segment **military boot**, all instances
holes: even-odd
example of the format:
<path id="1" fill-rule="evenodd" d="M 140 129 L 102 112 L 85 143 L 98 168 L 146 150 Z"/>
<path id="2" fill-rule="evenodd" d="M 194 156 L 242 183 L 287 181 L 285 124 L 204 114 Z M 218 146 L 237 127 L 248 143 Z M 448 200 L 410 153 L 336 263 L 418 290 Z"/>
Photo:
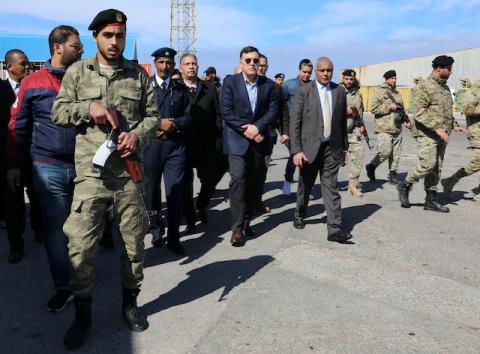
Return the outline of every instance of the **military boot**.
<path id="1" fill-rule="evenodd" d="M 449 196 L 451 196 L 454 185 L 463 177 L 467 176 L 467 175 L 464 168 L 461 168 L 454 174 L 451 177 L 445 178 L 441 180 L 441 185 L 442 183 L 444 193 L 445 193 Z"/>
<path id="2" fill-rule="evenodd" d="M 398 176 L 396 172 L 397 171 L 390 171 L 388 176 L 388 180 L 390 184 L 392 184 L 396 185 L 400 183 L 399 179 L 398 181 Z"/>
<path id="3" fill-rule="evenodd" d="M 64 342 L 65 347 L 70 350 L 74 350 L 80 348 L 83 344 L 86 338 L 91 326 L 91 297 L 81 298 L 74 298 L 75 310 L 75 318 L 72 324 L 65 335 Z"/>
<path id="4" fill-rule="evenodd" d="M 122 317 L 125 319 L 129 327 L 132 331 L 139 332 L 143 331 L 147 329 L 149 325 L 146 315 L 141 313 L 137 306 L 137 297 L 140 291 L 139 289 L 128 289 L 124 288 L 123 291 Z"/>
<path id="5" fill-rule="evenodd" d="M 375 177 L 375 171 L 376 167 L 371 163 L 370 163 L 366 165 L 366 169 L 367 175 L 371 182 L 375 182 L 376 178 Z"/>
<path id="6" fill-rule="evenodd" d="M 424 210 L 426 210 L 448 213 L 450 208 L 442 206 L 436 201 L 437 192 L 435 191 L 427 191 L 424 207 Z"/>
<path id="7" fill-rule="evenodd" d="M 363 197 L 363 193 L 361 191 L 359 187 L 359 184 L 357 179 L 350 179 L 348 187 L 348 191 L 352 196 L 359 197 Z"/>
<path id="8" fill-rule="evenodd" d="M 410 208 L 409 197 L 409 193 L 411 189 L 411 184 L 407 184 L 404 182 L 397 184 L 397 189 L 399 193 L 399 198 L 401 202 L 401 207 L 406 208 Z"/>

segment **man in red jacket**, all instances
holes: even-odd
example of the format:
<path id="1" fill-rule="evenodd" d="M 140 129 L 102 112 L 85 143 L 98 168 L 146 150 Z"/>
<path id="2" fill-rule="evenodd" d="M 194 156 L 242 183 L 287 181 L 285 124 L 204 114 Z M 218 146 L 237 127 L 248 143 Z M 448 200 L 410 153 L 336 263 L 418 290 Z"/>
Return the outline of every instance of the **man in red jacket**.
<path id="1" fill-rule="evenodd" d="M 61 25 L 53 29 L 49 36 L 49 42 L 51 57 L 42 69 L 25 78 L 21 85 L 17 100 L 12 107 L 7 143 L 6 157 L 8 169 L 7 182 L 12 190 L 18 187 L 23 172 L 27 166 L 32 166 L 33 174 L 34 193 L 42 210 L 41 214 L 45 237 L 45 245 L 51 273 L 56 292 L 47 305 L 48 312 L 61 312 L 73 298 L 69 285 L 70 279 L 68 249 L 68 240 L 62 230 L 63 225 L 69 214 L 73 195 L 75 171 L 74 164 L 75 132 L 73 128 L 59 127 L 51 121 L 51 112 L 53 103 L 58 93 L 66 68 L 81 58 L 83 47 L 77 30 L 70 26 Z"/>

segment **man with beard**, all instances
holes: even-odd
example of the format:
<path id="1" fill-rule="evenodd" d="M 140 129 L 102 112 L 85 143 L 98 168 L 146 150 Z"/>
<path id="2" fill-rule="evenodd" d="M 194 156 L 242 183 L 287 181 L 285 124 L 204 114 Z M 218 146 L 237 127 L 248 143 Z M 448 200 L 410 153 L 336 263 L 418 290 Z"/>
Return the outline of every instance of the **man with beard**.
<path id="1" fill-rule="evenodd" d="M 192 53 L 184 53 L 180 59 L 180 70 L 184 84 L 188 88 L 190 100 L 190 113 L 193 125 L 186 131 L 187 164 L 185 176 L 185 184 L 183 210 L 187 223 L 186 233 L 192 233 L 197 219 L 195 211 L 196 207 L 200 221 L 205 224 L 209 221 L 206 209 L 212 196 L 215 191 L 217 170 L 222 161 L 216 161 L 216 142 L 221 136 L 222 132 L 220 112 L 216 89 L 212 84 L 198 78 L 198 63 L 196 55 Z M 194 207 L 193 194 L 193 168 L 196 168 L 197 174 L 201 184 L 201 188 Z"/>
<path id="2" fill-rule="evenodd" d="M 340 85 L 344 87 L 346 91 L 347 105 L 346 114 L 347 112 L 347 125 L 349 148 L 348 150 L 351 158 L 352 164 L 349 181 L 348 192 L 354 196 L 359 197 L 364 196 L 359 187 L 359 177 L 363 163 L 364 153 L 364 147 L 361 138 L 365 128 L 364 126 L 355 126 L 354 118 L 362 119 L 364 109 L 363 102 L 363 98 L 359 90 L 360 89 L 359 84 L 356 78 L 356 71 L 349 69 L 342 72 L 342 82 Z"/>
<path id="3" fill-rule="evenodd" d="M 410 130 L 412 124 L 407 120 L 403 121 L 398 119 L 398 115 L 404 108 L 403 99 L 396 87 L 396 74 L 395 70 L 388 70 L 383 76 L 385 81 L 376 91 L 373 97 L 370 110 L 375 116 L 375 133 L 378 134 L 378 151 L 376 155 L 366 167 L 367 175 L 371 182 L 375 182 L 375 169 L 387 159 L 389 163 L 389 172 L 388 179 L 389 183 L 394 184 L 400 183 L 397 176 L 397 171 L 401 154 L 402 144 L 402 135 L 401 137 L 402 124 Z"/>
<path id="4" fill-rule="evenodd" d="M 73 292 L 76 313 L 74 321 L 65 336 L 64 345 L 71 350 L 78 348 L 83 344 L 91 326 L 91 309 L 94 274 L 94 260 L 105 223 L 105 215 L 108 208 L 113 205 L 114 222 L 118 225 L 122 241 L 121 269 L 123 294 L 122 315 L 132 331 L 142 331 L 148 328 L 147 318 L 137 308 L 137 298 L 143 278 L 144 252 L 144 239 L 147 229 L 147 220 L 141 210 L 138 191 L 127 169 L 126 158 L 130 164 L 139 162 L 138 155 L 154 136 L 159 124 L 153 89 L 147 73 L 138 65 L 123 58 L 126 38 L 126 16 L 120 10 L 110 9 L 99 12 L 90 25 L 98 50 L 92 57 L 74 63 L 65 74 L 60 90 L 52 108 L 52 120 L 60 126 L 75 127 L 76 136 L 75 149 L 75 167 L 76 171 L 75 186 L 71 211 L 63 229 L 69 240 L 69 254 L 71 266 L 71 278 L 70 285 Z M 118 132 L 118 143 L 112 150 L 103 168 L 94 168 L 91 161 L 100 146 Z"/>
<path id="5" fill-rule="evenodd" d="M 51 57 L 42 69 L 25 78 L 20 88 L 17 102 L 13 107 L 9 128 L 8 153 L 7 158 L 10 166 L 17 166 L 9 169 L 7 177 L 10 188 L 14 188 L 26 167 L 32 163 L 34 192 L 40 206 L 45 240 L 45 246 L 56 293 L 48 303 L 47 310 L 51 312 L 61 312 L 73 298 L 69 285 L 70 277 L 68 251 L 68 240 L 62 230 L 63 225 L 68 216 L 72 200 L 75 174 L 74 163 L 75 133 L 74 129 L 57 126 L 51 121 L 51 110 L 65 72 L 68 67 L 81 58 L 83 47 L 77 30 L 70 26 L 61 25 L 53 29 L 49 36 L 49 42 Z"/>
<path id="6" fill-rule="evenodd" d="M 432 63 L 433 71 L 426 79 L 420 81 L 415 88 L 413 93 L 414 97 L 413 101 L 414 121 L 412 133 L 420 145 L 420 149 L 418 153 L 419 161 L 418 165 L 408 173 L 404 182 L 397 186 L 402 208 L 410 208 L 409 193 L 413 184 L 424 178 L 426 196 L 424 210 L 447 213 L 450 209 L 441 205 L 437 201 L 437 185 L 440 179 L 442 165 L 447 144 L 452 130 L 458 132 L 467 132 L 464 128 L 460 127 L 453 116 L 453 102 L 450 90 L 446 83 L 451 74 L 454 60 L 451 56 L 442 55 L 435 58 Z"/>

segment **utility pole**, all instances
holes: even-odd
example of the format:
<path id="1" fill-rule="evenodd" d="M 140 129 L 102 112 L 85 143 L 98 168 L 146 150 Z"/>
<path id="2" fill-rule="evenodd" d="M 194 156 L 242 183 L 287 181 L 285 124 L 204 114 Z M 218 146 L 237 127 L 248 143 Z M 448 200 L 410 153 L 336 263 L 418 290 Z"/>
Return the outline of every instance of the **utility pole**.
<path id="1" fill-rule="evenodd" d="M 179 57 L 186 52 L 190 52 L 196 54 L 196 27 L 195 4 L 195 0 L 171 0 L 171 10 L 170 33 L 170 46 L 178 52 Z"/>

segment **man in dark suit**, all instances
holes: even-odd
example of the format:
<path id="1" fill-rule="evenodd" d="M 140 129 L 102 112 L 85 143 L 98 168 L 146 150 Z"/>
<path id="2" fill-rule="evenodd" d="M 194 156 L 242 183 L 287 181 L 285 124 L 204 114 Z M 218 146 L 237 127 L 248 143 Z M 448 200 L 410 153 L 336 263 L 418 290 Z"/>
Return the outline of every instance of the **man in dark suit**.
<path id="1" fill-rule="evenodd" d="M 7 173 L 6 168 L 11 166 L 7 166 L 5 155 L 8 151 L 7 141 L 8 127 L 10 120 L 10 110 L 12 105 L 15 101 L 20 88 L 20 84 L 24 77 L 29 74 L 30 68 L 29 62 L 25 53 L 18 49 L 11 49 L 4 55 L 8 73 L 8 78 L 0 81 L 0 122 L 1 126 L 0 131 L 0 186 L 1 190 L 0 201 L 4 210 L 4 215 L 10 247 L 10 252 L 8 258 L 9 263 L 18 263 L 23 257 L 23 252 L 24 244 L 23 235 L 25 231 L 25 210 L 24 187 L 26 187 L 30 202 L 30 214 L 31 226 L 35 233 L 35 240 L 39 242 L 43 242 L 43 234 L 39 209 L 33 190 L 32 173 L 30 164 L 24 168 L 21 175 L 12 175 L 11 178 L 14 182 L 12 188 L 7 187 Z"/>
<path id="2" fill-rule="evenodd" d="M 265 173 L 265 158 L 268 154 L 270 149 L 269 134 L 270 127 L 277 117 L 278 111 L 273 81 L 265 77 L 257 75 L 259 60 L 259 53 L 257 49 L 249 46 L 242 49 L 240 53 L 240 65 L 242 72 L 225 78 L 222 91 L 221 104 L 221 111 L 225 123 L 224 132 L 224 151 L 229 157 L 229 162 L 231 179 L 229 188 L 232 232 L 231 239 L 232 246 L 243 246 L 245 242 L 245 236 L 253 236 L 253 231 L 250 226 L 250 221 L 254 214 L 256 197 L 262 193 L 262 177 Z"/>
<path id="3" fill-rule="evenodd" d="M 146 204 L 148 209 L 157 211 L 159 213 L 150 217 L 150 231 L 152 235 L 152 245 L 160 248 L 163 244 L 162 237 L 164 233 L 164 226 L 159 216 L 161 209 L 160 187 L 162 174 L 164 178 L 167 206 L 167 221 L 168 225 L 167 238 L 167 248 L 177 255 L 184 255 L 186 251 L 180 242 L 179 229 L 181 218 L 186 158 L 184 133 L 188 128 L 191 122 L 188 92 L 184 84 L 177 80 L 172 80 L 171 76 L 175 66 L 174 58 L 176 54 L 175 50 L 166 47 L 155 50 L 152 54 L 157 73 L 152 76 L 152 83 L 154 88 L 160 120 L 159 128 L 154 139 L 144 152 L 144 166 L 146 179 Z"/>
<path id="4" fill-rule="evenodd" d="M 319 57 L 316 64 L 316 80 L 302 86 L 297 90 L 291 112 L 290 123 L 290 130 L 291 152 L 294 156 L 294 164 L 300 168 L 300 180 L 304 183 L 299 183 L 299 188 L 297 192 L 297 202 L 294 220 L 294 227 L 298 229 L 304 229 L 304 219 L 309 200 L 308 196 L 319 172 L 324 203 L 327 214 L 328 241 L 343 243 L 353 236 L 341 230 L 341 199 L 338 191 L 337 178 L 340 165 L 345 163 L 345 155 L 347 148 L 346 93 L 344 89 L 331 81 L 333 73 L 333 63 L 328 57 Z"/>
<path id="5" fill-rule="evenodd" d="M 206 209 L 215 190 L 217 165 L 221 162 L 216 160 L 216 141 L 222 134 L 220 110 L 215 86 L 209 82 L 202 80 L 198 77 L 198 60 L 194 53 L 184 53 L 180 59 L 180 70 L 184 84 L 188 88 L 190 100 L 190 113 L 192 120 L 192 125 L 185 133 L 185 139 L 187 150 L 187 165 L 185 173 L 185 184 L 183 208 L 183 212 L 187 222 L 185 233 L 192 233 L 197 219 L 193 197 L 193 168 L 196 168 L 197 175 L 202 185 L 196 203 L 199 218 L 202 223 L 208 223 L 208 218 Z"/>

